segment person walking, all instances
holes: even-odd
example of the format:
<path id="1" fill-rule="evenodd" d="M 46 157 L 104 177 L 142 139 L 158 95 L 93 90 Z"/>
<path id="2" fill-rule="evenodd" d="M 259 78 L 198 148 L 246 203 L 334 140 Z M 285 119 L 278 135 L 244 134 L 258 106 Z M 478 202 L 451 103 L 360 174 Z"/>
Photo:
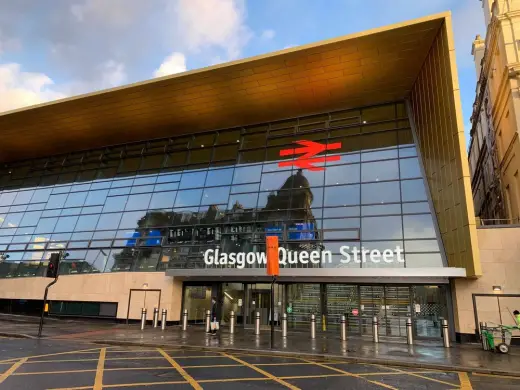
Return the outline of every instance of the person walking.
<path id="1" fill-rule="evenodd" d="M 211 321 L 210 325 L 211 333 L 212 335 L 216 335 L 218 330 L 219 330 L 219 323 L 217 320 L 217 301 L 216 297 L 212 297 L 212 304 L 210 314 Z"/>
<path id="2" fill-rule="evenodd" d="M 516 310 L 513 312 L 514 316 L 517 326 L 519 326 L 520 328 L 520 312 L 517 310 Z"/>

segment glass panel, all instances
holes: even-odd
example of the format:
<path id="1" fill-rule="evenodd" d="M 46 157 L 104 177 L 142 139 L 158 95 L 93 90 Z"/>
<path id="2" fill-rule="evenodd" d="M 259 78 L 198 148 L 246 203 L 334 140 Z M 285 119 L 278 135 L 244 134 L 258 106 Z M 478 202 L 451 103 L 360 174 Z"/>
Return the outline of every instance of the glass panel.
<path id="1" fill-rule="evenodd" d="M 383 217 L 362 217 L 362 240 L 398 239 L 402 239 L 403 234 L 402 231 L 402 220 L 400 216 L 387 216 Z"/>
<path id="2" fill-rule="evenodd" d="M 181 180 L 179 188 L 183 189 L 184 188 L 190 188 L 203 187 L 206 179 L 207 171 L 199 171 L 197 172 L 187 172 L 182 174 Z"/>
<path id="3" fill-rule="evenodd" d="M 390 203 L 400 201 L 400 193 L 399 182 L 394 182 L 373 183 L 369 184 L 362 184 L 361 188 L 362 194 L 361 198 L 362 200 L 362 204 Z"/>
<path id="4" fill-rule="evenodd" d="M 120 196 L 108 197 L 106 200 L 105 205 L 103 209 L 103 213 L 119 211 L 121 211 L 125 209 L 126 201 L 127 203 L 128 196 L 124 195 L 125 196 Z"/>
<path id="5" fill-rule="evenodd" d="M 346 185 L 348 186 L 343 186 L 325 187 L 325 197 L 324 206 L 337 206 L 358 205 L 360 202 L 360 185 Z"/>
<path id="6" fill-rule="evenodd" d="M 387 161 L 375 162 L 367 163 L 363 163 L 361 167 L 361 178 L 362 182 L 366 182 L 388 180 L 395 180 L 399 179 L 399 175 L 398 160 L 389 160 Z"/>
<path id="7" fill-rule="evenodd" d="M 205 188 L 202 197 L 201 205 L 222 204 L 227 204 L 228 202 L 230 187 L 216 187 L 212 188 Z"/>
<path id="8" fill-rule="evenodd" d="M 360 172 L 361 166 L 358 164 L 348 165 L 334 166 L 328 167 L 325 173 L 326 177 L 325 185 L 331 185 L 341 184 L 358 183 L 360 180 Z"/>
<path id="9" fill-rule="evenodd" d="M 77 231 L 81 231 L 94 230 L 96 226 L 99 219 L 99 215 L 86 215 L 79 217 L 79 218 L 76 225 L 74 230 Z"/>
<path id="10" fill-rule="evenodd" d="M 432 217 L 430 214 L 418 214 L 416 215 L 407 215 L 403 216 L 404 232 L 404 238 L 434 238 L 436 237 L 434 225 Z"/>
<path id="11" fill-rule="evenodd" d="M 260 182 L 260 180 L 262 169 L 262 165 L 256 165 L 252 166 L 238 167 L 234 170 L 233 184 L 238 184 L 249 183 Z"/>
<path id="12" fill-rule="evenodd" d="M 231 184 L 233 176 L 234 168 L 228 168 L 230 169 L 209 170 L 207 176 L 205 186 L 207 187 L 214 186 L 218 186 Z"/>
<path id="13" fill-rule="evenodd" d="M 422 177 L 419 163 L 418 158 L 408 158 L 399 160 L 401 178 L 405 179 L 412 178 L 418 178 Z"/>
<path id="14" fill-rule="evenodd" d="M 401 182 L 402 200 L 403 202 L 412 201 L 416 201 L 427 200 L 427 198 L 424 183 L 422 179 L 417 180 L 405 180 Z"/>
<path id="15" fill-rule="evenodd" d="M 125 210 L 142 210 L 147 209 L 150 202 L 151 196 L 150 192 L 149 194 L 129 195 Z"/>
<path id="16" fill-rule="evenodd" d="M 154 193 L 151 198 L 149 206 L 150 209 L 170 209 L 174 206 L 175 199 L 177 192 L 175 191 L 171 191 L 169 192 L 164 192 Z"/>
<path id="17" fill-rule="evenodd" d="M 425 253 L 421 254 L 405 254 L 406 266 L 408 268 L 418 268 L 439 267 L 443 267 L 443 263 L 442 258 L 440 253 Z"/>
<path id="18" fill-rule="evenodd" d="M 440 250 L 439 245 L 437 239 L 433 240 L 406 240 L 406 252 L 439 252 Z"/>
<path id="19" fill-rule="evenodd" d="M 50 196 L 47 204 L 46 207 L 48 209 L 62 208 L 64 206 L 67 196 L 67 194 L 61 194 L 57 195 L 52 195 Z"/>
<path id="20" fill-rule="evenodd" d="M 188 190 L 178 191 L 178 193 L 175 202 L 175 207 L 184 207 L 192 205 L 196 205 L 200 204 L 202 193 L 202 189 L 195 190 Z"/>
<path id="21" fill-rule="evenodd" d="M 75 226 L 78 219 L 78 218 L 79 217 L 76 216 L 72 217 L 63 217 L 59 218 L 57 223 L 54 229 L 54 232 L 71 232 L 73 231 Z"/>

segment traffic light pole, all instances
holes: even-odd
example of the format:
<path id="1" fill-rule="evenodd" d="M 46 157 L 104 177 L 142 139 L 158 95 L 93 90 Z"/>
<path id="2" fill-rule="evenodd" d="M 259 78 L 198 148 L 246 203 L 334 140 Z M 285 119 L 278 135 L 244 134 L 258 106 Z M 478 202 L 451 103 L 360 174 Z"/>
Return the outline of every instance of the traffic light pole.
<path id="1" fill-rule="evenodd" d="M 47 302 L 48 291 L 50 287 L 56 283 L 58 279 L 59 275 L 57 275 L 55 279 L 50 283 L 47 286 L 45 290 L 43 301 L 43 305 L 39 326 L 38 337 L 40 338 L 42 334 L 43 325 L 44 321 L 44 315 Z"/>

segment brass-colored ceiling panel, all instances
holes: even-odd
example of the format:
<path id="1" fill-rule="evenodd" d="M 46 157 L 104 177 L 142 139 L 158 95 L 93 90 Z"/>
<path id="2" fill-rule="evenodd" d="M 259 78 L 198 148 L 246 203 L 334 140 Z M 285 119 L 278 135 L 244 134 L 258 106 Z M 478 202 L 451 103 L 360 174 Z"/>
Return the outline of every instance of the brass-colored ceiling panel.
<path id="1" fill-rule="evenodd" d="M 0 115 L 0 161 L 11 161 L 103 146 L 116 143 L 142 140 L 221 128 L 241 126 L 327 110 L 339 109 L 400 99 L 407 97 L 438 31 L 448 14 L 444 13 L 403 23 L 264 55 L 117 88 L 5 113 Z"/>

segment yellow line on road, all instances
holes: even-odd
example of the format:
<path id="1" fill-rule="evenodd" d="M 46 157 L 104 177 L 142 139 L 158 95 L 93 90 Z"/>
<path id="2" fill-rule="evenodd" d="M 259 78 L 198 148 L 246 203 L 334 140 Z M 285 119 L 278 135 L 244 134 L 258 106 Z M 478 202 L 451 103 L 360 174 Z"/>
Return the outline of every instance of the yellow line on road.
<path id="1" fill-rule="evenodd" d="M 338 377 L 342 377 L 353 376 L 349 374 L 323 374 L 321 375 L 313 375 L 301 376 L 303 375 L 297 376 L 282 376 L 278 378 L 286 380 L 289 379 L 306 379 L 311 378 L 309 379 L 319 378 Z"/>
<path id="2" fill-rule="evenodd" d="M 108 388 L 127 387 L 137 387 L 146 386 L 163 385 L 184 384 L 189 383 L 185 381 L 168 381 L 166 382 L 159 382 L 139 383 L 130 383 L 120 384 L 104 385 L 103 388 Z"/>
<path id="3" fill-rule="evenodd" d="M 248 381 L 269 381 L 273 380 L 271 378 L 263 377 L 256 377 L 252 378 L 236 378 L 216 379 L 212 379 L 200 380 L 197 382 L 202 383 L 218 383 L 223 382 L 223 383 L 227 382 Z"/>
<path id="4" fill-rule="evenodd" d="M 101 348 L 100 353 L 96 371 L 95 381 L 93 390 L 102 390 L 103 386 L 103 373 L 105 361 L 106 353 L 106 348 Z"/>
<path id="5" fill-rule="evenodd" d="M 57 374 L 64 374 L 77 373 L 92 372 L 96 372 L 96 369 L 84 369 L 82 370 L 70 370 L 56 371 L 36 372 L 32 372 L 14 373 L 13 376 L 17 376 L 36 375 Z"/>
<path id="6" fill-rule="evenodd" d="M 465 372 L 459 372 L 458 374 L 460 382 L 460 389 L 463 390 L 473 390 L 470 380 L 467 373 Z"/>
<path id="7" fill-rule="evenodd" d="M 49 360 L 44 360 L 28 361 L 27 364 L 44 363 L 58 363 L 77 362 L 94 361 L 98 362 L 99 358 L 93 359 L 71 359 Z M 116 361 L 139 360 L 163 360 L 163 356 L 159 356 L 155 357 L 127 357 L 105 358 L 105 361 Z"/>
<path id="8" fill-rule="evenodd" d="M 176 361 L 160 348 L 156 350 L 163 355 L 166 360 L 171 364 L 194 389 L 199 390 L 203 390 L 201 386 L 196 382 L 194 378 L 189 375 Z"/>
<path id="9" fill-rule="evenodd" d="M 220 365 L 200 365 L 182 366 L 185 369 L 190 368 L 188 369 L 197 368 L 210 368 L 229 367 L 239 367 L 242 365 L 238 364 L 224 364 Z"/>
<path id="10" fill-rule="evenodd" d="M 479 376 L 490 377 L 506 379 L 511 379 L 520 380 L 520 377 L 516 376 L 500 375 L 489 374 L 481 373 L 477 373 L 473 372 L 472 375 L 475 376 Z"/>
<path id="11" fill-rule="evenodd" d="M 316 363 L 310 362 L 286 362 L 284 363 L 251 363 L 254 364 L 256 366 L 285 366 L 304 365 L 312 365 Z"/>
<path id="12" fill-rule="evenodd" d="M 405 371 L 394 367 L 386 366 L 378 364 L 379 367 L 390 369 L 395 371 L 401 373 L 412 376 L 429 381 L 431 381 L 451 386 L 458 387 L 458 385 L 448 382 L 428 377 L 408 371 Z"/>
<path id="13" fill-rule="evenodd" d="M 221 352 L 222 356 L 232 359 L 245 366 L 250 368 L 271 379 L 282 385 L 283 385 L 293 390 L 299 390 L 299 388 L 295 386 L 294 386 L 287 382 L 253 365 L 234 356 L 226 354 L 227 353 L 222 353 Z"/>
<path id="14" fill-rule="evenodd" d="M 2 383 L 11 375 L 23 364 L 27 361 L 27 358 L 24 358 L 20 360 L 12 365 L 6 372 L 1 375 L 0 376 L 0 384 Z"/>
<path id="15" fill-rule="evenodd" d="M 361 379 L 380 386 L 390 389 L 394 390 L 398 390 L 396 388 L 377 381 L 370 380 L 361 376 L 360 375 L 348 372 L 335 367 L 328 366 L 325 364 L 314 362 L 314 364 L 319 366 L 325 368 L 354 377 Z"/>
<path id="16" fill-rule="evenodd" d="M 68 354 L 81 353 L 91 351 L 89 352 L 94 352 L 98 351 L 102 348 L 101 347 L 95 348 L 94 348 L 82 350 L 72 351 L 63 352 L 47 354 L 27 356 L 23 358 L 32 359 L 50 356 L 55 356 Z M 0 362 L 0 363 L 5 362 L 10 362 L 14 360 L 18 360 L 22 358 L 10 358 L 12 359 L 8 359 L 1 361 Z"/>

